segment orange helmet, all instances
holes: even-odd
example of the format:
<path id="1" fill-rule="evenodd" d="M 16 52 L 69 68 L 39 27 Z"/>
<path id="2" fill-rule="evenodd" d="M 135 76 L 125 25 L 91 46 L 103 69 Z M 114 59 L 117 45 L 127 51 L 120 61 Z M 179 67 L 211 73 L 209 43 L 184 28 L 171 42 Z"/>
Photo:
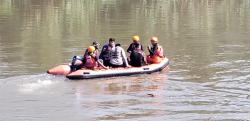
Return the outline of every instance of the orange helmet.
<path id="1" fill-rule="evenodd" d="M 136 35 L 132 37 L 132 40 L 138 42 L 139 40 L 140 39 L 138 35 Z"/>
<path id="2" fill-rule="evenodd" d="M 95 47 L 94 46 L 90 46 L 86 49 L 89 50 L 87 51 L 91 53 L 95 51 Z"/>
<path id="3" fill-rule="evenodd" d="M 156 42 L 157 43 L 158 42 L 158 38 L 156 37 L 152 37 L 151 40 L 151 42 Z"/>

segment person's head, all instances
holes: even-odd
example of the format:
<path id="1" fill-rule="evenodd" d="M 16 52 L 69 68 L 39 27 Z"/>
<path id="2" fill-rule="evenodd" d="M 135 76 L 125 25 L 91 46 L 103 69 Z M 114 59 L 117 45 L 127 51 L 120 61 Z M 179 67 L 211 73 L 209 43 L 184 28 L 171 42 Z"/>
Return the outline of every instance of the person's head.
<path id="1" fill-rule="evenodd" d="M 94 49 L 99 49 L 100 44 L 96 41 L 95 41 L 91 44 L 96 48 Z"/>
<path id="2" fill-rule="evenodd" d="M 138 35 L 136 35 L 132 37 L 132 39 L 134 43 L 138 43 L 140 39 Z"/>
<path id="3" fill-rule="evenodd" d="M 114 45 L 117 47 L 117 46 L 121 47 L 121 45 L 122 44 L 118 43 Z"/>
<path id="4" fill-rule="evenodd" d="M 115 44 L 115 38 L 109 38 L 109 44 L 110 46 L 114 46 Z"/>
<path id="5" fill-rule="evenodd" d="M 156 37 L 152 37 L 150 40 L 152 45 L 157 45 L 158 43 L 158 38 Z"/>
<path id="6" fill-rule="evenodd" d="M 94 46 L 90 46 L 87 48 L 89 54 L 90 53 L 94 53 L 95 49 L 95 47 Z"/>

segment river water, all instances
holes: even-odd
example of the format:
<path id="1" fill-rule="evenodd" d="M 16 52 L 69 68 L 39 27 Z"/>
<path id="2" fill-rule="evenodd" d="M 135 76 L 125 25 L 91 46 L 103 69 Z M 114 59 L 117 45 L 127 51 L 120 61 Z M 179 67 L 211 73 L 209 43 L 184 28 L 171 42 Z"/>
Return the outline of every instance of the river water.
<path id="1" fill-rule="evenodd" d="M 122 121 L 242 121 L 250 120 L 250 20 L 250 0 L 244 0 L 0 0 L 0 121 L 94 121 L 99 120 Z M 103 45 L 109 37 L 114 37 L 126 49 L 130 43 L 132 36 L 138 34 L 142 43 L 145 47 L 149 44 L 149 37 L 158 36 L 160 44 L 164 47 L 165 55 L 171 60 L 169 70 L 147 75 L 73 81 L 61 76 L 54 76 L 46 74 L 46 70 L 62 63 L 68 63 L 73 55 L 81 55 L 83 50 L 94 40 L 98 40 Z"/>

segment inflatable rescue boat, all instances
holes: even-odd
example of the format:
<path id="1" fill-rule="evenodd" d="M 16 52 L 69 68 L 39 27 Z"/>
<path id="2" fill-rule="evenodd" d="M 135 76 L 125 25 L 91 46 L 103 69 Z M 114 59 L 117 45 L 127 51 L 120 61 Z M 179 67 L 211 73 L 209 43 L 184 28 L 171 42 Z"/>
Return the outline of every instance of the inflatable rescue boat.
<path id="1" fill-rule="evenodd" d="M 151 64 L 140 67 L 119 68 L 101 69 L 93 69 L 95 70 L 87 69 L 83 68 L 76 71 L 71 72 L 70 70 L 70 66 L 68 65 L 60 65 L 53 68 L 47 71 L 48 74 L 59 75 L 65 75 L 67 78 L 72 79 L 83 79 L 100 78 L 107 77 L 122 76 L 126 76 L 138 74 L 149 74 L 155 72 L 160 71 L 167 67 L 169 64 L 169 59 L 167 58 L 163 58 L 161 62 L 157 64 Z"/>

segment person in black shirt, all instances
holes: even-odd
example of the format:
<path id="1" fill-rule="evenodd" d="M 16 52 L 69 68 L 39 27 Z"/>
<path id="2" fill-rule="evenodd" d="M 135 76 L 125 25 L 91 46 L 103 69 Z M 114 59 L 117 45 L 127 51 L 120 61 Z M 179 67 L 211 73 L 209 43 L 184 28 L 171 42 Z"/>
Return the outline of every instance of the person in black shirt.
<path id="1" fill-rule="evenodd" d="M 138 67 L 142 66 L 146 64 L 145 55 L 143 50 L 143 46 L 140 44 L 139 40 L 140 40 L 138 35 L 136 35 L 132 37 L 133 43 L 132 42 L 127 50 L 128 54 L 129 52 L 129 63 L 131 66 Z"/>

